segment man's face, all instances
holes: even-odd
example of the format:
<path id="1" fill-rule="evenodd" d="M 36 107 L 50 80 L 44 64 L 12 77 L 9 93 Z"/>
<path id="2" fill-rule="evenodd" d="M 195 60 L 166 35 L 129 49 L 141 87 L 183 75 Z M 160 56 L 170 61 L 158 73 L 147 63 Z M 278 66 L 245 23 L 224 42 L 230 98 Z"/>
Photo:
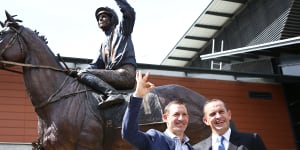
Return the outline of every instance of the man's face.
<path id="1" fill-rule="evenodd" d="M 224 105 L 221 101 L 214 101 L 212 102 L 211 102 L 204 107 L 204 113 L 203 122 L 207 125 L 211 127 L 213 133 L 220 135 L 222 135 L 227 131 L 230 126 L 231 113 L 230 110 L 227 111 Z"/>
<path id="2" fill-rule="evenodd" d="M 101 13 L 98 18 L 98 24 L 101 29 L 106 29 L 110 27 L 111 19 L 111 18 L 108 14 L 104 13 Z"/>
<path id="3" fill-rule="evenodd" d="M 168 112 L 165 114 L 163 114 L 163 121 L 166 122 L 167 125 L 167 129 L 174 134 L 178 136 L 182 136 L 188 125 L 189 117 L 187 110 L 185 106 L 186 105 L 172 104 L 169 108 L 169 112 Z"/>

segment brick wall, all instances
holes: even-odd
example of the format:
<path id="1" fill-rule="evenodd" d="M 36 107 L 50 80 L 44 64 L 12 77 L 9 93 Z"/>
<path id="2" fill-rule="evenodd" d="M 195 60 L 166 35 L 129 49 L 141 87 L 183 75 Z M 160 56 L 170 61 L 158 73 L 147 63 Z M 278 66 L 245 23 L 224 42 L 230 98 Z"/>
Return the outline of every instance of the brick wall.
<path id="1" fill-rule="evenodd" d="M 30 142 L 34 140 L 37 136 L 37 118 L 35 114 L 34 110 L 28 98 L 24 84 L 22 75 L 8 72 L 4 71 L 0 71 L 0 142 Z"/>

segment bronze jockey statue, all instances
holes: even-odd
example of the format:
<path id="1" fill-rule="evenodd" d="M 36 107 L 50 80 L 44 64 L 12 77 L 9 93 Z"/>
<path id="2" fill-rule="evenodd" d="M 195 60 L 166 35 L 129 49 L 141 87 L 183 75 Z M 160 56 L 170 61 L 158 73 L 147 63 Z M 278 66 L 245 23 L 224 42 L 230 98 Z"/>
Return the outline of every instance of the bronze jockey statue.
<path id="1" fill-rule="evenodd" d="M 99 104 L 99 108 L 105 108 L 113 105 L 122 103 L 125 99 L 117 90 L 126 90 L 133 89 L 135 85 L 136 61 L 134 48 L 131 36 L 133 29 L 135 21 L 135 11 L 126 0 L 115 0 L 123 15 L 119 25 L 119 20 L 117 15 L 115 11 L 108 7 L 101 7 L 96 10 L 95 15 L 99 28 L 102 29 L 106 36 L 105 40 L 102 43 L 100 49 L 100 54 L 97 59 L 95 63 L 91 64 L 87 69 L 81 70 L 76 73 L 77 78 L 82 82 L 88 85 L 97 91 L 103 94 L 102 100 Z"/>

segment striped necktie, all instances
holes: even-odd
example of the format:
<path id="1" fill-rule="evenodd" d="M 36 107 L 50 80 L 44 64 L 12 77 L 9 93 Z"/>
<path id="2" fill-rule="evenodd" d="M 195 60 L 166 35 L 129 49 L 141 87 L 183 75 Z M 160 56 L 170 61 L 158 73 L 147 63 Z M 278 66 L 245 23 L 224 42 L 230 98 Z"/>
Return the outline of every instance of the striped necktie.
<path id="1" fill-rule="evenodd" d="M 222 136 L 220 138 L 219 136 L 220 145 L 219 143 L 218 150 L 225 150 L 225 147 L 223 142 L 225 138 Z"/>

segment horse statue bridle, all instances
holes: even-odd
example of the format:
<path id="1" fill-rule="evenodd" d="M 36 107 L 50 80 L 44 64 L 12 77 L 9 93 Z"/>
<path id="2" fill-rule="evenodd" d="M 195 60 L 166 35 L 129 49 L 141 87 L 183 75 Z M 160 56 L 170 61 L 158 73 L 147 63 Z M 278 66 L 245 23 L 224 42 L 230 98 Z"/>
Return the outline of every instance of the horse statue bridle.
<path id="1" fill-rule="evenodd" d="M 3 55 L 6 50 L 13 46 L 17 39 L 18 39 L 18 40 L 20 47 L 21 53 L 23 56 L 23 49 L 24 51 L 23 44 L 22 46 L 20 39 L 21 41 L 20 37 L 21 33 L 22 32 L 24 27 L 20 27 L 22 28 L 19 30 L 16 29 L 12 27 L 9 28 L 16 32 L 14 34 L 9 40 L 9 41 L 0 52 L 0 61 L 1 59 L 0 64 L 1 62 L 0 66 L 1 64 L 0 68 L 6 69 L 5 65 L 9 63 L 5 63 L 8 62 L 4 60 Z"/>
<path id="2" fill-rule="evenodd" d="M 49 66 L 39 65 L 28 64 L 15 62 L 11 61 L 7 61 L 3 59 L 3 55 L 5 51 L 14 45 L 17 40 L 18 42 L 20 47 L 21 55 L 25 55 L 24 54 L 24 47 L 21 41 L 21 38 L 23 38 L 21 34 L 24 28 L 23 26 L 20 26 L 20 28 L 18 31 L 17 29 L 13 27 L 8 27 L 11 29 L 15 32 L 13 36 L 9 39 L 9 41 L 0 52 L 0 69 L 6 70 L 11 72 L 20 73 L 22 74 L 23 72 L 15 70 L 9 69 L 5 66 L 8 65 L 12 65 L 26 67 L 36 68 L 49 69 L 62 72 L 67 72 L 68 70 L 61 69 Z M 23 57 L 25 56 L 21 56 Z"/>

